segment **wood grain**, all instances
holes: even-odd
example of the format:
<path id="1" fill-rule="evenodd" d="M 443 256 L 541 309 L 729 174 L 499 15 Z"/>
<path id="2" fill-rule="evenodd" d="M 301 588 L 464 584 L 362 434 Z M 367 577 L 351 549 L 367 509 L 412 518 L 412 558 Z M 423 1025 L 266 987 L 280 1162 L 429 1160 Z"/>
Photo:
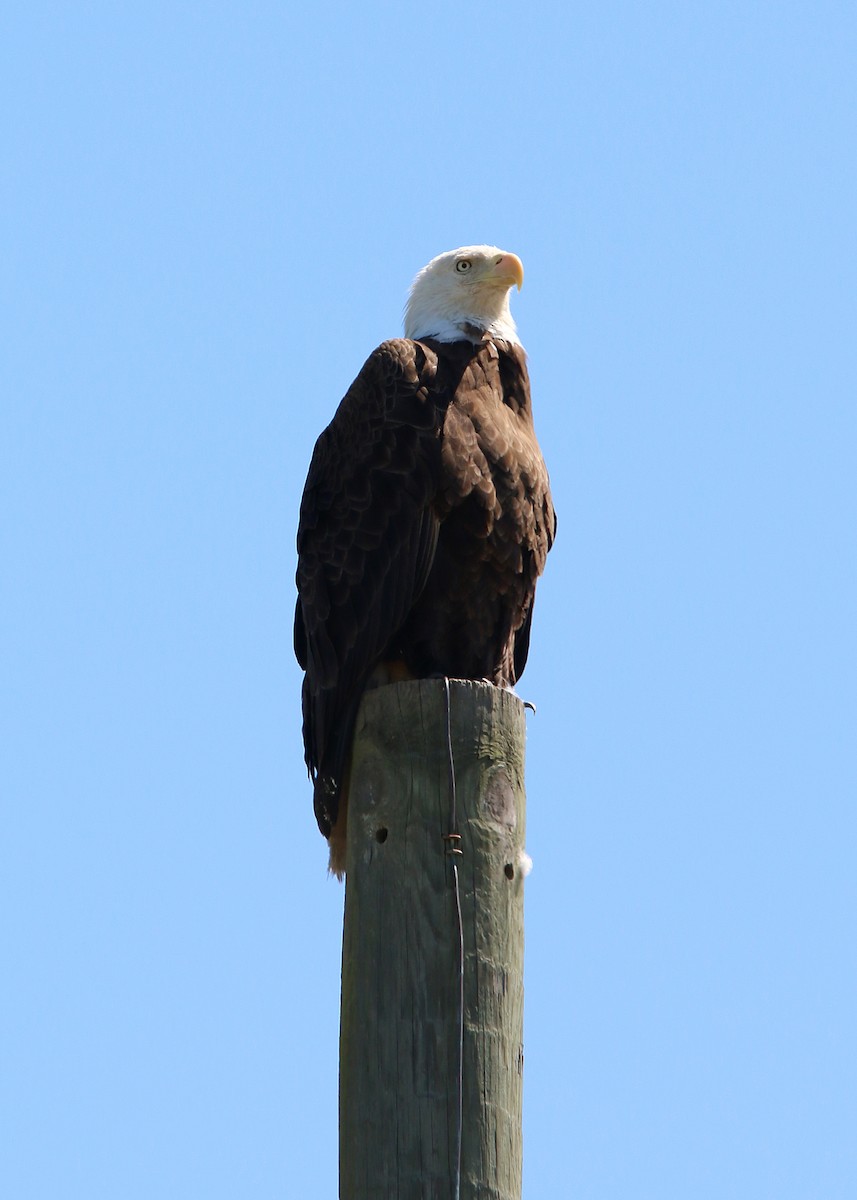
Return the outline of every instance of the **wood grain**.
<path id="1" fill-rule="evenodd" d="M 459 1064 L 459 936 L 451 864 L 444 835 L 450 832 L 451 809 L 443 680 L 423 680 L 382 687 L 366 695 L 357 718 L 350 786 L 340 1048 L 340 1198 L 348 1200 L 451 1200 L 455 1173 Z M 523 880 L 519 865 L 525 837 L 524 748 L 526 719 L 520 698 L 491 684 L 451 681 L 451 719 L 461 854 L 457 859 L 463 921 L 465 1005 L 461 1200 L 520 1200 L 523 988 Z"/>

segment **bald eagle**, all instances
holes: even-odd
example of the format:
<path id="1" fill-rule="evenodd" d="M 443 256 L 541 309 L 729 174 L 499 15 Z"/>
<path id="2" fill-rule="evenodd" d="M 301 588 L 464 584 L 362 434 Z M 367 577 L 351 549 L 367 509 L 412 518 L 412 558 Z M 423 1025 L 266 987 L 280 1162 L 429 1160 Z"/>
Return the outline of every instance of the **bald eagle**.
<path id="1" fill-rule="evenodd" d="M 557 528 L 547 471 L 534 433 L 526 359 L 509 306 L 510 289 L 523 283 L 523 267 L 518 256 L 490 246 L 467 246 L 437 256 L 415 276 L 406 308 L 404 338 L 386 341 L 372 353 L 315 445 L 300 509 L 294 645 L 304 675 L 302 690 L 304 757 L 314 785 L 314 808 L 319 828 L 330 844 L 330 869 L 341 878 L 345 864 L 346 788 L 353 728 L 364 689 L 404 679 L 437 676 L 486 680 L 505 688 L 518 681 L 527 659 L 535 589 Z"/>

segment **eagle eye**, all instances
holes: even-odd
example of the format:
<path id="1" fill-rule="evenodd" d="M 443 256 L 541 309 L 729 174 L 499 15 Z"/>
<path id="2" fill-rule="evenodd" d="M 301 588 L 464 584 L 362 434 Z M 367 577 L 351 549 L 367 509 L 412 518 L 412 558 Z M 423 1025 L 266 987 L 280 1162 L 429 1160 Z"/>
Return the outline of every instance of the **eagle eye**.
<path id="1" fill-rule="evenodd" d="M 455 270 L 459 273 L 465 273 L 471 269 L 473 263 L 468 259 L 461 259 L 456 263 Z"/>

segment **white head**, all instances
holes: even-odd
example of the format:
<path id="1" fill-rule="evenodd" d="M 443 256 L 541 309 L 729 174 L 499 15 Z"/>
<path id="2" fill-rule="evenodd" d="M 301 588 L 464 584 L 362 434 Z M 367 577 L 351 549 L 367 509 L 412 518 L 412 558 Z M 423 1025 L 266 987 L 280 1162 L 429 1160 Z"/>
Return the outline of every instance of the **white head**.
<path id="1" fill-rule="evenodd" d="M 520 344 L 509 306 L 509 293 L 512 286 L 522 287 L 524 267 L 517 256 L 491 246 L 481 245 L 464 247 L 441 254 L 430 261 L 417 275 L 412 284 L 405 313 L 405 337 L 413 339 L 431 337 L 444 342 L 463 340 L 479 341 L 486 332 L 501 339 Z"/>

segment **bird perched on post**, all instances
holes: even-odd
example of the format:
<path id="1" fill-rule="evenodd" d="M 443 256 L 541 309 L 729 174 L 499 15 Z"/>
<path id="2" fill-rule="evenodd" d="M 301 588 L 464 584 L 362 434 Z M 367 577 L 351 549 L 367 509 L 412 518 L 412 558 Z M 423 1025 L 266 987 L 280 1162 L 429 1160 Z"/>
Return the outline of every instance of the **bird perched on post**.
<path id="1" fill-rule="evenodd" d="M 340 877 L 344 873 L 348 766 L 357 710 L 365 688 L 405 679 L 438 676 L 487 680 L 501 687 L 511 687 L 521 675 L 527 658 L 536 584 L 557 528 L 546 468 L 534 433 L 526 359 L 509 306 L 510 289 L 523 283 L 523 266 L 516 255 L 485 245 L 464 247 L 437 256 L 415 276 L 407 303 L 404 338 L 384 342 L 370 356 L 315 445 L 299 513 L 295 653 L 305 673 L 302 689 L 304 755 L 314 786 L 314 808 L 319 827 L 330 844 L 330 869 Z"/>

